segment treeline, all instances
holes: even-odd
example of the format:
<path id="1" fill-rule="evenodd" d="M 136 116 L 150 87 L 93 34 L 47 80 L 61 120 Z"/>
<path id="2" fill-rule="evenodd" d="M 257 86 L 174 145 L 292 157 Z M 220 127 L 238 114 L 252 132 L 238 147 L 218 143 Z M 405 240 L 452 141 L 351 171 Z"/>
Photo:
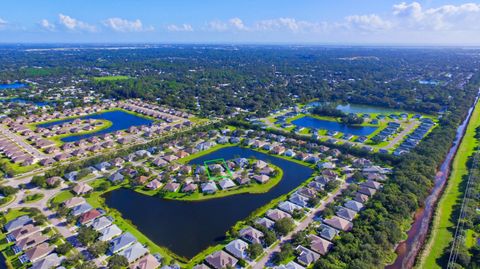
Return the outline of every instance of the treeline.
<path id="1" fill-rule="evenodd" d="M 409 223 L 415 211 L 422 206 L 432 187 L 437 168 L 441 165 L 455 137 L 457 128 L 466 115 L 477 93 L 479 84 L 471 84 L 464 92 L 457 92 L 453 99 L 450 113 L 439 121 L 439 126 L 430 133 L 425 140 L 420 143 L 415 150 L 401 158 L 400 162 L 396 165 L 392 177 L 384 186 L 383 190 L 367 203 L 366 209 L 360 213 L 358 218 L 354 222 L 354 229 L 348 233 L 342 233 L 331 252 L 316 263 L 314 268 L 323 269 L 353 268 L 360 269 L 383 268 L 387 262 L 392 262 L 393 251 L 397 243 L 403 240 L 405 224 Z"/>

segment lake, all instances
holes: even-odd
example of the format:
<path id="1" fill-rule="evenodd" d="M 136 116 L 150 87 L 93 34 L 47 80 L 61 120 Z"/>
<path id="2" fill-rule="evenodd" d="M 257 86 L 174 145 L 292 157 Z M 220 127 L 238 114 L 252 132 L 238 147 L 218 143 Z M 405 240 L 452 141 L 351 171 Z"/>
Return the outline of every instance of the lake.
<path id="1" fill-rule="evenodd" d="M 378 107 L 366 105 L 354 104 L 347 104 L 343 105 L 337 105 L 337 109 L 347 114 L 351 113 L 358 114 L 371 114 L 375 113 L 384 114 L 398 113 L 401 112 L 400 110 L 382 107 Z"/>
<path id="2" fill-rule="evenodd" d="M 17 82 L 9 84 L 0 84 L 0 90 L 9 89 L 14 89 L 25 88 L 29 86 L 26 84 L 21 83 Z"/>
<path id="3" fill-rule="evenodd" d="M 367 136 L 374 132 L 378 127 L 366 126 L 357 126 L 344 124 L 332 121 L 323 120 L 308 116 L 305 116 L 298 119 L 292 121 L 292 124 L 302 127 L 309 128 L 313 128 L 325 130 L 330 131 L 335 131 L 343 133 L 350 134 L 358 136 Z"/>
<path id="4" fill-rule="evenodd" d="M 84 119 L 98 119 L 112 121 L 112 125 L 108 128 L 92 133 L 80 135 L 74 135 L 62 138 L 61 141 L 66 142 L 74 142 L 83 139 L 103 134 L 110 133 L 120 130 L 125 130 L 132 126 L 148 125 L 154 122 L 152 120 L 148 119 L 131 114 L 124 111 L 118 110 L 110 111 L 79 117 L 77 118 Z M 46 123 L 37 125 L 37 127 L 48 127 L 73 121 L 75 119 L 67 119 L 64 120 Z"/>
<path id="5" fill-rule="evenodd" d="M 163 246 L 180 256 L 191 258 L 206 248 L 217 244 L 224 240 L 227 231 L 237 222 L 248 217 L 252 212 L 276 198 L 293 190 L 312 175 L 313 170 L 305 166 L 299 164 L 241 147 L 227 147 L 193 160 L 189 164 L 202 164 L 207 160 L 222 158 L 228 160 L 240 157 L 250 158 L 252 157 L 269 162 L 283 169 L 283 179 L 267 193 L 259 194 L 240 194 L 227 197 L 195 202 L 168 200 L 157 197 L 146 196 L 129 189 L 121 189 L 105 194 L 105 201 L 108 207 L 117 209 L 125 219 L 129 219 L 145 235 L 158 245 Z"/>

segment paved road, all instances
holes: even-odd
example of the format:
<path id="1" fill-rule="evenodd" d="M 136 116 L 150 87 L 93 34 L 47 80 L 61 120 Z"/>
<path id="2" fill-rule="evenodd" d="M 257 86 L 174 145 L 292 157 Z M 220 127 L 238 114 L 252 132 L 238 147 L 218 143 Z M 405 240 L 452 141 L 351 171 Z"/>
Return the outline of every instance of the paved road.
<path id="1" fill-rule="evenodd" d="M 406 135 L 410 133 L 414 128 L 420 124 L 420 122 L 416 121 L 411 121 L 413 122 L 409 122 L 407 126 L 404 129 L 404 130 L 394 137 L 395 138 L 391 140 L 388 145 L 383 148 L 387 150 L 393 148 L 393 147 L 404 139 Z"/>
<path id="2" fill-rule="evenodd" d="M 322 201 L 321 205 L 313 210 L 309 212 L 305 219 L 298 223 L 295 229 L 290 233 L 286 236 L 280 239 L 281 242 L 273 247 L 266 249 L 266 254 L 251 268 L 255 269 L 259 269 L 266 268 L 268 263 L 275 253 L 280 251 L 280 247 L 285 243 L 291 240 L 293 235 L 298 232 L 304 230 L 312 223 L 314 218 L 320 211 L 324 210 L 327 205 L 334 201 L 335 197 L 339 195 L 350 185 L 346 182 L 344 182 L 338 190 L 331 194 L 329 196 L 326 200 Z"/>

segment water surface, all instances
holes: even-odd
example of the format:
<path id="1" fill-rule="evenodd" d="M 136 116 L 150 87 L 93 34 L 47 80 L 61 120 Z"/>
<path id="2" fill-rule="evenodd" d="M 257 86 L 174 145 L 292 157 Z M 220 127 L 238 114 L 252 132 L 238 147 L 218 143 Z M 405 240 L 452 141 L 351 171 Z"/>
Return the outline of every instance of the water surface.
<path id="1" fill-rule="evenodd" d="M 282 180 L 268 192 L 263 194 L 243 194 L 197 202 L 176 201 L 143 195 L 128 189 L 121 189 L 105 194 L 106 203 L 110 208 L 114 208 L 121 212 L 123 217 L 130 220 L 140 231 L 157 244 L 166 247 L 178 255 L 191 258 L 206 248 L 217 244 L 225 239 L 226 232 L 238 221 L 246 218 L 255 210 L 276 198 L 291 191 L 311 176 L 313 170 L 307 167 L 287 160 L 274 157 L 248 149 L 237 147 L 224 148 L 193 160 L 190 164 L 202 164 L 207 160 L 222 158 L 227 160 L 239 157 L 252 157 L 269 162 L 283 169 L 284 174 Z"/>
<path id="2" fill-rule="evenodd" d="M 29 85 L 23 83 L 15 82 L 16 83 L 6 84 L 0 84 L 0 90 L 9 89 L 14 89 L 25 88 Z"/>
<path id="3" fill-rule="evenodd" d="M 118 110 L 114 110 L 116 111 L 111 111 L 79 117 L 81 119 L 98 119 L 112 121 L 112 125 L 108 128 L 92 133 L 80 135 L 73 135 L 60 139 L 64 142 L 74 142 L 83 139 L 91 137 L 114 132 L 120 130 L 125 130 L 132 126 L 148 125 L 154 122 L 152 120 L 148 119 L 131 114 L 124 111 Z M 37 127 L 49 127 L 55 125 L 62 124 L 67 122 L 71 122 L 76 119 L 67 119 L 65 120 L 51 122 L 43 124 L 37 125 Z"/>
<path id="4" fill-rule="evenodd" d="M 298 119 L 292 121 L 292 124 L 302 127 L 320 129 L 329 131 L 333 131 L 360 136 L 367 136 L 374 132 L 378 127 L 366 126 L 357 126 L 344 124 L 332 121 L 323 120 L 319 119 L 309 116 L 305 116 Z"/>

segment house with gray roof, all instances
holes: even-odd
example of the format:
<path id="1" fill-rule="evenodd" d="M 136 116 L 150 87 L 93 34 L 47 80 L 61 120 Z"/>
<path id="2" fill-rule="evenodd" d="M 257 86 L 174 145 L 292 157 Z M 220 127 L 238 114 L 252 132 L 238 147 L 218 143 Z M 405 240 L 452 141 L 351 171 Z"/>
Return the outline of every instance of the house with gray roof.
<path id="1" fill-rule="evenodd" d="M 218 189 L 216 185 L 213 181 L 208 181 L 210 182 L 204 183 L 201 186 L 201 188 L 203 193 L 214 193 L 219 190 Z"/>
<path id="2" fill-rule="evenodd" d="M 303 196 L 296 193 L 295 193 L 290 196 L 289 201 L 299 206 L 303 207 L 307 207 L 309 199 L 308 198 Z"/>
<path id="3" fill-rule="evenodd" d="M 49 255 L 43 259 L 36 262 L 32 265 L 31 269 L 46 269 L 57 268 L 61 263 L 63 259 L 63 258 L 60 257 L 55 253 Z"/>
<path id="4" fill-rule="evenodd" d="M 99 231 L 100 233 L 98 240 L 103 241 L 109 241 L 113 238 L 122 234 L 122 230 L 116 225 L 114 224 L 112 225 L 107 227 Z"/>
<path id="5" fill-rule="evenodd" d="M 358 212 L 362 210 L 364 206 L 363 204 L 353 200 L 348 200 L 350 201 L 345 202 L 344 207 L 345 207 L 354 211 Z"/>
<path id="6" fill-rule="evenodd" d="M 72 215 L 74 216 L 78 216 L 89 211 L 93 209 L 93 208 L 90 204 L 86 203 L 84 203 L 79 205 L 78 205 L 74 207 L 73 208 L 71 212 Z"/>
<path id="7" fill-rule="evenodd" d="M 248 247 L 248 243 L 247 243 L 240 239 L 237 239 L 230 242 L 230 243 L 225 246 L 225 250 L 231 254 L 235 257 L 239 259 L 243 259 L 247 258 L 247 256 L 246 251 Z"/>
<path id="8" fill-rule="evenodd" d="M 263 217 L 264 218 L 260 218 L 255 221 L 255 223 L 260 225 L 268 229 L 272 229 L 275 223 L 275 222 L 267 218 Z"/>
<path id="9" fill-rule="evenodd" d="M 292 261 L 287 264 L 283 265 L 280 265 L 273 268 L 275 269 L 304 269 L 306 268 Z"/>
<path id="10" fill-rule="evenodd" d="M 133 244 L 124 249 L 119 252 L 118 251 L 118 255 L 124 256 L 126 258 L 130 264 L 148 253 L 148 251 L 141 243 L 137 242 Z"/>
<path id="11" fill-rule="evenodd" d="M 113 183 L 122 182 L 124 180 L 124 176 L 118 172 L 115 173 L 111 175 L 110 175 L 108 179 Z"/>
<path id="12" fill-rule="evenodd" d="M 308 267 L 311 264 L 315 262 L 320 258 L 320 254 L 317 253 L 311 250 L 300 245 L 295 250 L 299 253 L 297 259 L 299 263 Z"/>
<path id="13" fill-rule="evenodd" d="M 109 218 L 105 216 L 102 216 L 102 217 L 94 219 L 89 225 L 91 227 L 96 231 L 99 231 L 111 225 L 112 224 L 112 220 Z"/>
<path id="14" fill-rule="evenodd" d="M 319 235 L 323 238 L 324 238 L 329 241 L 331 241 L 338 235 L 338 231 L 331 227 L 326 225 L 321 225 L 319 231 Z"/>
<path id="15" fill-rule="evenodd" d="M 109 249 L 111 253 L 117 253 L 131 245 L 136 242 L 137 242 L 137 240 L 131 233 L 127 232 L 116 238 L 111 241 L 111 245 Z"/>
<path id="16" fill-rule="evenodd" d="M 29 216 L 25 215 L 24 215 L 10 221 L 4 225 L 4 230 L 8 233 L 9 233 L 24 226 L 33 222 L 33 221 Z"/>
<path id="17" fill-rule="evenodd" d="M 278 208 L 290 214 L 291 214 L 295 211 L 293 210 L 302 210 L 302 207 L 295 204 L 289 201 L 284 201 L 279 203 Z"/>
<path id="18" fill-rule="evenodd" d="M 219 181 L 219 185 L 222 190 L 230 189 L 231 188 L 236 187 L 235 183 L 230 179 L 229 178 L 225 178 Z"/>
<path id="19" fill-rule="evenodd" d="M 352 221 L 355 217 L 357 214 L 358 213 L 350 209 L 343 207 L 339 207 L 336 213 L 336 215 L 340 217 L 349 221 Z"/>

